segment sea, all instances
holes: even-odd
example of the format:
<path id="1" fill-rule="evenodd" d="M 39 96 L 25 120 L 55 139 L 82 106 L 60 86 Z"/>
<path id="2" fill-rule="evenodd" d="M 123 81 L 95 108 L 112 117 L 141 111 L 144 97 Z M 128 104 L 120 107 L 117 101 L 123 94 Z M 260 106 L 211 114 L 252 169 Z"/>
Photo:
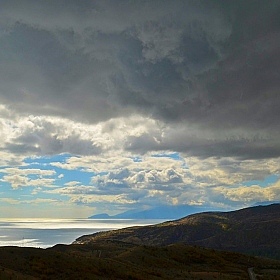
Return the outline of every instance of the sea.
<path id="1" fill-rule="evenodd" d="M 14 246 L 25 247 L 48 248 L 58 244 L 70 244 L 75 241 L 78 237 L 98 232 L 134 226 L 140 226 L 156 224 L 164 221 L 162 220 L 152 220 L 144 219 L 146 220 L 126 219 L 0 219 L 0 246 Z"/>

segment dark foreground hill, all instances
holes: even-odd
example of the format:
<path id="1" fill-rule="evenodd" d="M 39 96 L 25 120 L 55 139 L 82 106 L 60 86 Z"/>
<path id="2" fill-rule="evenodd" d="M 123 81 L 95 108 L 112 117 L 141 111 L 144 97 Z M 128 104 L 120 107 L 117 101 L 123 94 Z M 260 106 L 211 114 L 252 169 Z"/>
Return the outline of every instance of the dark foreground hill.
<path id="1" fill-rule="evenodd" d="M 266 206 L 257 206 L 229 212 L 210 212 L 194 214 L 178 220 L 163 223 L 155 225 L 140 227 L 134 227 L 111 231 L 96 233 L 91 235 L 79 237 L 75 243 L 88 244 L 94 241 L 113 240 L 128 242 L 141 245 L 153 245 L 162 246 L 180 242 L 181 243 L 192 245 L 197 245 L 209 248 L 246 253 L 254 255 L 271 257 L 280 259 L 280 204 L 274 204 Z"/>
<path id="2" fill-rule="evenodd" d="M 225 280 L 229 279 L 233 280 L 249 279 L 248 269 L 252 268 L 254 273 L 259 279 L 270 280 L 280 279 L 280 262 L 275 260 L 263 259 L 255 257 L 250 257 L 237 253 L 217 251 L 210 249 L 204 249 L 199 247 L 180 244 L 176 244 L 165 246 L 145 246 L 108 240 L 108 241 L 91 242 L 89 245 L 57 245 L 52 248 L 46 249 L 11 247 L 4 247 L 0 248 L 0 280 L 12 279 L 76 279 L 114 279 L 131 280 L 182 279 L 197 279 L 206 280 L 221 279 Z"/>

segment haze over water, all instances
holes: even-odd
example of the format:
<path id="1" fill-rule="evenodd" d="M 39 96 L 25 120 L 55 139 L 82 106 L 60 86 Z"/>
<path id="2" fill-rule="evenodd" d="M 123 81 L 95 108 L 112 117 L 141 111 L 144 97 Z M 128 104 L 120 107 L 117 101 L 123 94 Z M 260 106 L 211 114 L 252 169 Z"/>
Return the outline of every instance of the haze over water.
<path id="1" fill-rule="evenodd" d="M 56 244 L 71 244 L 77 238 L 83 235 L 90 234 L 95 232 L 116 229 L 132 226 L 141 225 L 153 224 L 161 222 L 163 220 L 130 220 L 114 219 L 110 220 L 92 219 L 0 219 L 0 246 L 10 246 L 33 247 L 47 248 L 55 245 Z"/>

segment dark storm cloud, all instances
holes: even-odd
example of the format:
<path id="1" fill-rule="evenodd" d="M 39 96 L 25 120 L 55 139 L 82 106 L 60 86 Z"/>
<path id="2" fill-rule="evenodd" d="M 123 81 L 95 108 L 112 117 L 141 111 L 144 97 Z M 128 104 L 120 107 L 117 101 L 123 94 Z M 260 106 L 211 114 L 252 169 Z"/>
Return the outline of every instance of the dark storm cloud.
<path id="1" fill-rule="evenodd" d="M 116 117 L 137 113 L 160 120 L 172 126 L 182 127 L 184 140 L 180 141 L 170 135 L 160 140 L 144 135 L 127 139 L 126 149 L 141 151 L 163 149 L 182 151 L 199 156 L 240 156 L 256 158 L 279 156 L 279 109 L 280 105 L 279 82 L 280 57 L 279 53 L 280 37 L 280 1 L 257 1 L 55 1 L 2 1 L 1 17 L 0 50 L 1 67 L 0 101 L 21 113 L 55 115 L 93 123 Z M 191 124 L 197 128 L 190 137 L 186 131 Z M 212 131 L 210 137 L 206 131 Z"/>
<path id="2" fill-rule="evenodd" d="M 202 129 L 202 131 L 195 134 L 196 135 L 190 134 L 188 130 L 180 129 L 165 130 L 162 136 L 160 136 L 152 131 L 138 136 L 131 136 L 127 138 L 124 147 L 126 150 L 136 152 L 141 154 L 146 152 L 147 150 L 160 151 L 168 150 L 171 151 L 175 149 L 176 151 L 203 158 L 212 157 L 237 157 L 241 159 L 252 159 L 275 158 L 280 157 L 279 133 L 275 132 L 268 137 L 262 137 L 250 132 L 248 135 L 243 132 L 232 134 L 227 138 L 227 131 L 224 133 L 217 132 L 217 136 L 213 136 L 213 131 L 210 133 Z M 265 134 L 270 134 L 267 130 Z M 242 137 L 244 134 L 247 136 Z"/>

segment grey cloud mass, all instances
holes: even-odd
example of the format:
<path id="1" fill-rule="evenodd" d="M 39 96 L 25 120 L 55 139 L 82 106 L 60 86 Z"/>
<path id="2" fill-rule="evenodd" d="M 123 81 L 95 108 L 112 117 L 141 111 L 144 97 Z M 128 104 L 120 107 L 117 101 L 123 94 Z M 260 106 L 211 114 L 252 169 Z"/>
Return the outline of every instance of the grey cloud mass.
<path id="1" fill-rule="evenodd" d="M 279 0 L 263 1 L 254 0 L 238 1 L 155 1 L 11 1 L 2 0 L 0 15 L 0 103 L 24 116 L 29 114 L 62 117 L 86 123 L 93 124 L 120 117 L 129 117 L 136 114 L 161 122 L 164 128 L 159 131 L 149 131 L 140 135 L 128 136 L 123 146 L 126 150 L 144 153 L 150 150 L 173 150 L 204 158 L 215 156 L 219 157 L 270 158 L 280 156 L 279 132 L 280 106 L 280 56 L 279 52 L 280 38 L 280 4 Z M 26 150 L 36 153 L 39 145 L 40 151 L 51 154 L 70 151 L 77 154 L 98 154 L 101 148 L 86 140 L 75 147 L 76 136 L 59 141 L 54 135 L 50 136 L 46 134 L 41 142 L 32 134 L 22 135 L 6 145 L 6 149 L 20 153 Z"/>

